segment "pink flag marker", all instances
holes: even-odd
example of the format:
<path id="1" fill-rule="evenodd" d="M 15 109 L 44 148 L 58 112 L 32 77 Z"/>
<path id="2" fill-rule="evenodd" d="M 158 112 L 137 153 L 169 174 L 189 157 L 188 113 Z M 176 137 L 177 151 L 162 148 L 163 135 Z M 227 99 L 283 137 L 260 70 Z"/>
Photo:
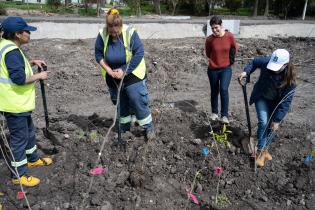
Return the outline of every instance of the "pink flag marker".
<path id="1" fill-rule="evenodd" d="M 25 192 L 19 191 L 17 195 L 18 199 L 20 200 L 24 198 L 24 193 Z"/>
<path id="2" fill-rule="evenodd" d="M 223 170 L 223 168 L 221 167 L 214 167 L 214 175 L 216 176 L 220 176 L 222 174 Z"/>
<path id="3" fill-rule="evenodd" d="M 188 195 L 196 205 L 199 205 L 200 204 L 196 196 L 193 194 L 189 192 L 188 191 Z"/>
<path id="4" fill-rule="evenodd" d="M 201 204 L 200 203 L 195 195 L 191 193 L 187 188 L 186 190 L 188 198 L 191 198 L 193 202 L 197 205 Z"/>
<path id="5" fill-rule="evenodd" d="M 107 170 L 105 168 L 101 167 L 97 167 L 95 168 L 90 170 L 90 174 L 93 175 L 98 175 L 103 173 Z"/>

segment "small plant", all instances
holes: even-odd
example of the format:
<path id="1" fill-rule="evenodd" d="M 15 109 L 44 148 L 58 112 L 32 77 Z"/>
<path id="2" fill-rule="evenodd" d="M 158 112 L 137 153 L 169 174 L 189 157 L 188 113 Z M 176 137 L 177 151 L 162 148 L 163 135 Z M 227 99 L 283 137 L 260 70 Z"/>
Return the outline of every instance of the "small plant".
<path id="1" fill-rule="evenodd" d="M 93 142 L 98 142 L 99 136 L 97 131 L 96 130 L 92 130 L 89 134 L 89 139 Z"/>
<path id="2" fill-rule="evenodd" d="M 224 143 L 226 147 L 230 147 L 230 143 L 228 141 L 228 134 L 233 132 L 229 131 L 228 129 L 227 131 L 226 124 L 224 124 L 222 129 L 223 130 L 218 133 L 218 134 L 212 131 L 210 133 L 215 141 L 219 143 Z"/>
<path id="3" fill-rule="evenodd" d="M 201 181 L 203 178 L 202 174 L 201 174 L 199 170 L 196 174 L 196 180 Z"/>
<path id="4" fill-rule="evenodd" d="M 226 208 L 231 205 L 231 203 L 226 195 L 218 195 L 216 199 L 215 205 L 220 209 Z"/>
<path id="5" fill-rule="evenodd" d="M 83 130 L 79 130 L 77 136 L 78 134 L 78 139 L 81 140 L 86 140 L 86 135 L 84 131 Z"/>

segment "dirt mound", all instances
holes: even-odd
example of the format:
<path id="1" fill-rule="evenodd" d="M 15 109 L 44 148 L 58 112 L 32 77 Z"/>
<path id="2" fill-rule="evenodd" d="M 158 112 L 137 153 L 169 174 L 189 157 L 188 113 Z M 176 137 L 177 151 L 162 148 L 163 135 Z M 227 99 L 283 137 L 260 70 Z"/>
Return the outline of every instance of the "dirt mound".
<path id="1" fill-rule="evenodd" d="M 43 169 L 31 169 L 29 173 L 40 178 L 42 182 L 38 187 L 26 189 L 26 194 L 33 210 L 42 209 L 210 209 L 315 209 L 314 162 L 304 162 L 304 157 L 312 153 L 312 137 L 306 138 L 314 128 L 314 68 L 315 40 L 294 38 L 262 40 L 244 39 L 238 40 L 240 48 L 235 66 L 230 91 L 230 115 L 231 123 L 227 130 L 232 132 L 223 132 L 223 126 L 219 121 L 209 124 L 208 115 L 210 110 L 209 85 L 206 74 L 207 62 L 203 55 L 204 39 L 149 40 L 144 40 L 146 62 L 148 69 L 148 83 L 157 137 L 155 141 L 147 142 L 141 129 L 135 127 L 121 137 L 126 143 L 125 149 L 118 144 L 116 132 L 112 132 L 101 156 L 100 166 L 106 169 L 104 173 L 94 177 L 92 188 L 87 197 L 91 177 L 90 170 L 94 167 L 104 137 L 113 121 L 114 108 L 111 104 L 105 83 L 101 79 L 99 69 L 94 60 L 94 40 L 42 40 L 34 41 L 25 48 L 28 57 L 37 58 L 45 58 L 51 71 L 51 79 L 46 83 L 50 117 L 51 129 L 62 142 L 62 146 L 54 145 L 43 136 L 41 129 L 36 132 L 41 153 L 47 153 L 53 156 L 54 165 Z M 274 158 L 263 168 L 254 173 L 251 159 L 240 149 L 240 140 L 245 137 L 247 131 L 242 92 L 236 79 L 242 68 L 253 56 L 269 54 L 276 48 L 288 48 L 293 55 L 293 62 L 299 66 L 299 86 L 291 111 L 284 122 L 270 151 Z M 5 209 L 26 209 L 25 201 L 16 199 L 19 188 L 9 182 L 9 173 L 2 158 L 0 164 L 1 181 L 0 192 L 4 193 L 0 200 Z M 34 122 L 38 128 L 44 128 L 44 120 L 39 90 L 37 90 L 37 109 L 34 113 Z M 226 133 L 228 142 L 213 141 L 211 130 L 211 126 L 215 134 Z M 256 125 L 254 108 L 250 107 L 252 125 Z M 189 190 L 197 200 L 198 205 L 194 203 Z M 258 74 L 254 74 L 252 81 L 256 80 Z M 208 147 L 209 153 L 205 152 L 204 147 Z"/>

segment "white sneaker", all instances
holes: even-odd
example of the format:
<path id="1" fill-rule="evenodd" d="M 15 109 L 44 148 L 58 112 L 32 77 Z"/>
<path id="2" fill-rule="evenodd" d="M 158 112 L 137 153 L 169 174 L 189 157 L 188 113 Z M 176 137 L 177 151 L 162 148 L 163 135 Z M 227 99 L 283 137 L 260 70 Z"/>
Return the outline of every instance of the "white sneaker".
<path id="1" fill-rule="evenodd" d="M 224 115 L 221 119 L 221 121 L 225 124 L 229 124 L 229 121 L 227 117 L 225 116 Z"/>
<path id="2" fill-rule="evenodd" d="M 211 120 L 214 121 L 218 120 L 219 116 L 218 118 L 218 114 L 214 113 L 212 113 L 210 117 Z"/>

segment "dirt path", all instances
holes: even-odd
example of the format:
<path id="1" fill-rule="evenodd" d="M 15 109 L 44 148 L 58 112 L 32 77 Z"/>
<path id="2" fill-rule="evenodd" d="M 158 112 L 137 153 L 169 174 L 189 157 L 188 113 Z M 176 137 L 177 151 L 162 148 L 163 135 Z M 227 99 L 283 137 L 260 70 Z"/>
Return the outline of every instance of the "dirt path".
<path id="1" fill-rule="evenodd" d="M 55 131 L 63 141 L 63 147 L 53 145 L 44 137 L 39 129 L 37 133 L 39 145 L 47 152 L 53 154 L 55 164 L 49 168 L 33 170 L 29 173 L 39 176 L 43 182 L 37 187 L 27 189 L 27 194 L 33 210 L 42 209 L 125 209 L 211 209 L 286 209 L 315 209 L 314 163 L 305 164 L 303 158 L 312 152 L 311 138 L 306 137 L 314 131 L 315 105 L 314 89 L 315 39 L 272 39 L 266 40 L 238 39 L 240 49 L 230 88 L 230 117 L 232 121 L 229 129 L 234 132 L 228 138 L 230 142 L 237 143 L 246 131 L 246 124 L 242 92 L 236 80 L 242 68 L 249 59 L 259 54 L 270 53 L 277 47 L 286 48 L 292 53 L 294 63 L 299 64 L 299 86 L 291 111 L 283 123 L 278 137 L 269 150 L 275 159 L 255 174 L 248 158 L 239 148 L 233 146 L 229 149 L 219 144 L 220 159 L 216 148 L 211 148 L 208 157 L 201 153 L 201 147 L 213 144 L 206 114 L 210 112 L 209 85 L 206 73 L 207 63 L 203 55 L 204 40 L 200 38 L 170 40 L 144 40 L 145 54 L 148 71 L 148 83 L 151 99 L 152 110 L 158 110 L 159 114 L 154 117 L 158 140 L 146 143 L 138 128 L 122 137 L 127 143 L 126 153 L 115 147 L 116 133 L 110 134 L 110 143 L 106 144 L 102 157 L 102 165 L 108 169 L 104 174 L 95 177 L 93 187 L 85 203 L 81 203 L 91 178 L 89 171 L 94 165 L 102 140 L 112 121 L 114 108 L 111 104 L 105 84 L 101 79 L 98 67 L 94 60 L 94 40 L 34 40 L 24 49 L 31 58 L 45 58 L 52 73 L 47 85 L 47 92 L 51 117 L 51 129 Z M 23 209 L 25 202 L 17 199 L 18 188 L 9 183 L 9 173 L 2 158 L 0 164 L 0 192 L 4 192 L 4 196 L 0 196 L 0 203 L 7 209 Z M 33 115 L 35 123 L 38 128 L 44 127 L 44 120 L 39 89 L 37 95 L 37 108 Z M 193 192 L 203 207 L 194 204 L 187 198 L 186 189 L 190 188 L 196 174 L 199 169 L 203 169 L 196 180 L 196 187 Z M 215 166 L 221 166 L 224 170 L 220 179 L 212 172 Z M 216 187 L 219 182 L 220 206 L 215 205 Z M 254 108 L 251 106 L 252 125 L 256 125 Z M 216 122 L 213 126 L 216 132 L 222 129 L 222 125 Z M 257 79 L 257 72 L 251 81 Z"/>

